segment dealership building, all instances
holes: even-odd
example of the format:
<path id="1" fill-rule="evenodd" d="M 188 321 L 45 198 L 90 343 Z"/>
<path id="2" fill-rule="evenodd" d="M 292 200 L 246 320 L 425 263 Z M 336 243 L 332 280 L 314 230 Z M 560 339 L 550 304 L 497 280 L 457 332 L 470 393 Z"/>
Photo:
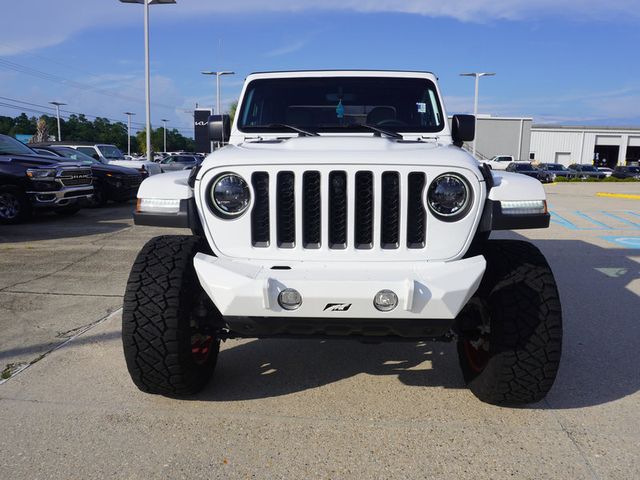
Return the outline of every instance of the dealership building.
<path id="1" fill-rule="evenodd" d="M 560 126 L 532 125 L 531 133 L 530 159 L 537 162 L 553 162 L 568 165 L 573 163 L 592 164 L 613 168 L 617 165 L 623 165 L 636 162 L 640 159 L 640 128 L 576 126 Z"/>

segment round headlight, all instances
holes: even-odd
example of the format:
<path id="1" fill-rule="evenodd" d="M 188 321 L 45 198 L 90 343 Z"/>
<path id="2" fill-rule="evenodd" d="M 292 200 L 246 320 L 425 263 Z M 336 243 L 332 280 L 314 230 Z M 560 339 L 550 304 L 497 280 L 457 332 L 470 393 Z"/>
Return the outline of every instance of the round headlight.
<path id="1" fill-rule="evenodd" d="M 471 203 L 471 190 L 466 180 L 460 176 L 452 173 L 447 173 L 439 176 L 430 184 L 427 195 L 427 201 L 429 208 L 435 216 L 439 217 L 444 220 L 453 220 L 458 218 L 466 213 Z"/>
<path id="2" fill-rule="evenodd" d="M 230 218 L 239 216 L 248 208 L 250 201 L 250 191 L 248 185 L 244 179 L 238 175 L 231 173 L 225 173 L 216 178 L 212 184 L 210 194 L 211 203 L 214 208 L 214 213 L 224 218 Z"/>

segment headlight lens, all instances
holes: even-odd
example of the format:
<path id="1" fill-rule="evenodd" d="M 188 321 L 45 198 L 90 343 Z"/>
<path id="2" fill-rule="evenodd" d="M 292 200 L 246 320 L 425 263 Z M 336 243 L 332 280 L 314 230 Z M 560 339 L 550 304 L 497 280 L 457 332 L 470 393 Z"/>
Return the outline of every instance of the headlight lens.
<path id="1" fill-rule="evenodd" d="M 210 193 L 211 202 L 214 208 L 214 212 L 223 218 L 231 218 L 239 216 L 248 208 L 250 201 L 250 191 L 248 185 L 244 179 L 237 174 L 229 173 L 225 173 L 216 178 L 213 182 Z"/>
<path id="2" fill-rule="evenodd" d="M 427 201 L 429 208 L 434 215 L 444 220 L 452 221 L 458 219 L 466 213 L 471 203 L 471 190 L 466 180 L 457 174 L 447 173 L 439 176 L 430 184 L 427 195 Z"/>
<path id="3" fill-rule="evenodd" d="M 28 177 L 32 179 L 45 180 L 49 179 L 53 180 L 56 175 L 56 169 L 27 169 L 26 173 Z"/>

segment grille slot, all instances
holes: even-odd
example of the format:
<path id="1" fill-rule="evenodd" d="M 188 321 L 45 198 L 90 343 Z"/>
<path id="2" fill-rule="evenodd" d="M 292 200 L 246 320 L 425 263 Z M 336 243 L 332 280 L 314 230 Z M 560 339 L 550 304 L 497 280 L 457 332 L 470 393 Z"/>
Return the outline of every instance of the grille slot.
<path id="1" fill-rule="evenodd" d="M 295 248 L 295 196 L 294 173 L 289 170 L 284 172 L 279 172 L 277 176 L 277 195 L 276 199 L 277 227 L 277 237 L 278 247 L 283 248 Z"/>
<path id="2" fill-rule="evenodd" d="M 395 249 L 399 247 L 400 208 L 400 178 L 398 172 L 384 172 L 382 175 L 382 189 L 381 196 L 382 202 L 381 225 L 381 247 L 384 249 Z"/>
<path id="3" fill-rule="evenodd" d="M 316 171 L 308 171 L 303 174 L 303 244 L 304 248 L 315 249 L 320 248 L 321 244 L 321 179 L 320 172 Z"/>
<path id="4" fill-rule="evenodd" d="M 329 248 L 334 249 L 345 249 L 347 246 L 347 183 L 346 172 L 342 171 L 334 171 L 329 174 Z"/>
<path id="5" fill-rule="evenodd" d="M 422 195 L 426 181 L 426 177 L 424 173 L 420 172 L 411 172 L 408 177 L 407 202 L 407 247 L 411 249 L 417 249 L 424 248 L 426 244 L 426 213 L 423 202 Z"/>
<path id="6" fill-rule="evenodd" d="M 256 247 L 268 247 L 270 243 L 269 205 L 269 176 L 267 172 L 256 172 L 252 174 L 252 181 L 255 197 L 254 206 L 251 213 L 252 229 L 252 245 Z"/>
<path id="7" fill-rule="evenodd" d="M 355 177 L 355 248 L 362 249 L 369 249 L 373 248 L 374 206 L 373 177 L 372 172 L 364 171 L 358 171 Z"/>

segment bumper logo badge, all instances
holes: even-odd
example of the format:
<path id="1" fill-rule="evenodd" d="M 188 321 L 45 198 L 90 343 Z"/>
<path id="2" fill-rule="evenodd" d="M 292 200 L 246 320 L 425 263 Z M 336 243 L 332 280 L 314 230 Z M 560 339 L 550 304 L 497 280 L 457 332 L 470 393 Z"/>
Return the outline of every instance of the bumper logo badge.
<path id="1" fill-rule="evenodd" d="M 330 303 L 325 306 L 325 307 L 323 311 L 340 312 L 344 312 L 349 310 L 352 305 L 353 304 L 345 303 Z"/>

